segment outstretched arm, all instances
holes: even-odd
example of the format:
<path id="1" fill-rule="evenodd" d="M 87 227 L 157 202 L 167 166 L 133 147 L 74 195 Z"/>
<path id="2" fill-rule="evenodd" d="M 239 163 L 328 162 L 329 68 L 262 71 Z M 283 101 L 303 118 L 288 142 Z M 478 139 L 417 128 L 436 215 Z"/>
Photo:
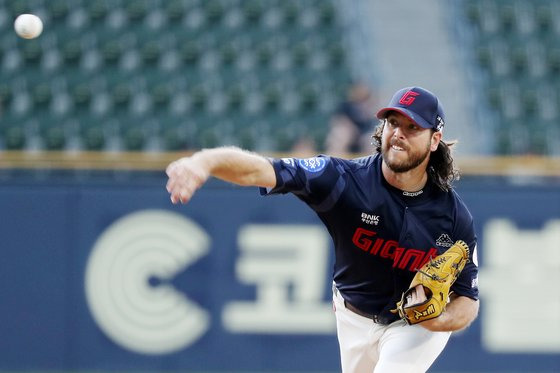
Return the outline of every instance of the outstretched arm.
<path id="1" fill-rule="evenodd" d="M 169 165 L 166 170 L 168 176 L 167 189 L 170 194 L 172 203 L 187 203 L 195 192 L 199 188 L 212 176 L 236 184 L 246 186 L 274 187 L 276 183 L 276 178 L 274 170 L 270 162 L 263 156 L 234 147 L 220 147 L 222 148 L 206 149 L 198 152 L 189 157 L 180 158 Z"/>

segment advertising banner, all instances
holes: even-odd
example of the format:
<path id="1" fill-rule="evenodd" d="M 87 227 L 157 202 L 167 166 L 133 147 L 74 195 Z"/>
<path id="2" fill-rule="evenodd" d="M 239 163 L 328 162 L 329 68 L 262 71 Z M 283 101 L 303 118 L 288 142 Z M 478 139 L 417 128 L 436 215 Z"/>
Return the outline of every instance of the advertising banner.
<path id="1" fill-rule="evenodd" d="M 2 239 L 0 330 L 0 370 L 117 371 L 157 371 L 340 372 L 334 316 L 331 303 L 332 245 L 328 233 L 314 213 L 293 195 L 260 197 L 257 188 L 242 188 L 213 180 L 200 189 L 188 205 L 171 205 L 162 174 L 139 177 L 70 179 L 66 181 L 31 178 L 5 181 L 0 187 L 0 232 Z M 481 307 L 479 319 L 466 331 L 455 333 L 431 371 L 437 372 L 560 371 L 560 297 L 555 288 L 560 281 L 560 191 L 558 186 L 534 185 L 524 186 L 465 180 L 457 188 L 475 218 L 479 240 Z"/>

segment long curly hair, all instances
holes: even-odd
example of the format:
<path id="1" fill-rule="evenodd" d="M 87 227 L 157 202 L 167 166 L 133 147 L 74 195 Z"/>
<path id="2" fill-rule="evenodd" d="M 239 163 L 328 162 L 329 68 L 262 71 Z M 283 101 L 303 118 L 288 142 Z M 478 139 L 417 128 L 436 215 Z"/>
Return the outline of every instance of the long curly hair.
<path id="1" fill-rule="evenodd" d="M 460 176 L 459 170 L 455 166 L 451 153 L 451 149 L 457 142 L 456 140 L 446 141 L 441 140 L 436 151 L 431 152 L 427 169 L 428 176 L 442 191 L 448 191 L 452 188 L 452 184 L 455 180 L 459 180 Z M 378 153 L 382 153 L 382 134 L 386 120 L 382 119 L 375 129 L 374 133 L 372 136 L 372 144 Z"/>

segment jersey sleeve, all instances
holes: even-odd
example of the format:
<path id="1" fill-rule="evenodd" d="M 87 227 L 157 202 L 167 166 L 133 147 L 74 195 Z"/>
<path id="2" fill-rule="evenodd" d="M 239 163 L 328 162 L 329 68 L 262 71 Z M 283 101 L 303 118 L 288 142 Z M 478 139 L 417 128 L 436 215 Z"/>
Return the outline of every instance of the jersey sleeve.
<path id="1" fill-rule="evenodd" d="M 456 295 L 466 296 L 475 300 L 479 298 L 478 280 L 477 239 L 473 219 L 471 215 L 465 206 L 461 204 L 458 208 L 455 230 L 454 231 L 453 236 L 457 240 L 462 240 L 468 244 L 469 250 L 469 260 L 451 289 Z"/>
<path id="2" fill-rule="evenodd" d="M 330 208 L 336 201 L 345 184 L 343 176 L 344 172 L 344 168 L 340 162 L 336 159 L 328 156 L 321 155 L 319 156 L 305 159 L 295 158 L 289 158 L 275 159 L 271 160 L 276 176 L 276 185 L 273 189 L 264 188 L 260 188 L 261 195 L 281 194 L 292 193 L 305 202 L 317 210 L 325 210 Z"/>

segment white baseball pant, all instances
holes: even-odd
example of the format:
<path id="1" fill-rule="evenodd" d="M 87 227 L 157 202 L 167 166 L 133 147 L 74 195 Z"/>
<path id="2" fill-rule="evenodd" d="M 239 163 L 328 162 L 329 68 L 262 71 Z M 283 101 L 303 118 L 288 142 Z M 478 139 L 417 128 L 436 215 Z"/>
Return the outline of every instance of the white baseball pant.
<path id="1" fill-rule="evenodd" d="M 337 334 L 339 342 L 342 370 L 343 373 L 415 373 L 426 372 L 445 347 L 452 332 L 432 332 L 419 325 L 408 325 L 401 320 L 388 325 L 377 324 L 367 317 L 361 316 L 346 308 L 343 297 L 338 290 L 332 294 L 337 324 Z"/>

